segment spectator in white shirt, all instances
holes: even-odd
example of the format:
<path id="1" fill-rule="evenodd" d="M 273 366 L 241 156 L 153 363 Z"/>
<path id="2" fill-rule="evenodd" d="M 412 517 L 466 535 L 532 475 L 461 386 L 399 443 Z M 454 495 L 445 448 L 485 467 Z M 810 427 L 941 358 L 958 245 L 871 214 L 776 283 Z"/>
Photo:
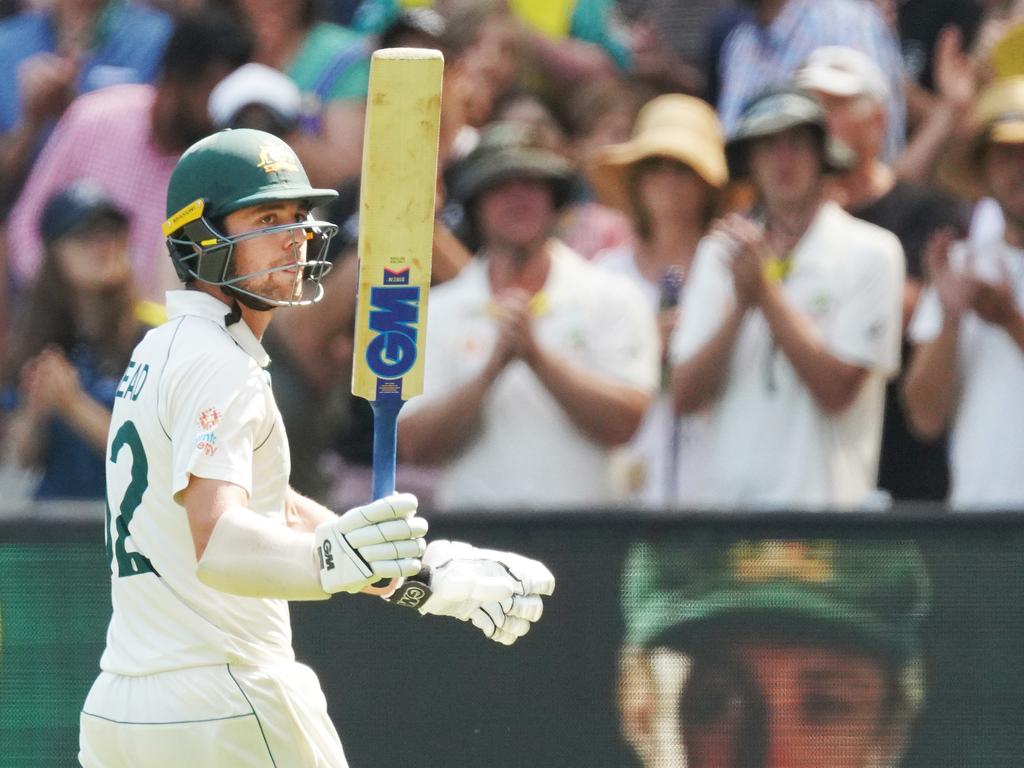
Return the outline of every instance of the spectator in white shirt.
<path id="1" fill-rule="evenodd" d="M 950 425 L 951 504 L 958 508 L 1024 508 L 1024 345 L 1024 75 L 995 81 L 976 101 L 970 133 L 952 145 L 941 173 L 960 193 L 975 199 L 986 194 L 999 203 L 1006 225 L 1003 238 L 982 243 L 953 242 L 952 232 L 937 234 L 925 251 L 932 282 L 919 304 L 909 329 L 914 350 L 904 386 L 908 417 L 921 435 L 937 435 Z"/>
<path id="2" fill-rule="evenodd" d="M 405 405 L 398 434 L 400 459 L 441 465 L 437 506 L 528 506 L 547 507 L 588 506 L 612 502 L 609 465 L 612 448 L 629 440 L 639 425 L 657 383 L 658 343 L 654 315 L 640 291 L 628 281 L 593 266 L 551 235 L 559 208 L 567 200 L 570 167 L 561 157 L 541 148 L 529 130 L 513 124 L 495 124 L 483 132 L 477 149 L 465 159 L 454 180 L 454 192 L 462 201 L 484 247 L 458 275 L 431 292 L 427 328 L 424 394 Z"/>
<path id="3" fill-rule="evenodd" d="M 812 96 L 794 89 L 763 94 L 746 109 L 726 149 L 731 179 L 750 179 L 759 199 L 753 217 L 731 214 L 718 221 L 698 249 L 695 268 L 684 293 L 685 313 L 672 339 L 674 397 L 678 411 L 687 413 L 710 407 L 709 468 L 702 504 L 718 507 L 759 506 L 798 508 L 847 508 L 867 504 L 875 487 L 886 381 L 899 367 L 903 254 L 895 235 L 847 214 L 825 194 L 827 174 L 847 165 L 848 155 L 826 137 L 824 112 Z"/>

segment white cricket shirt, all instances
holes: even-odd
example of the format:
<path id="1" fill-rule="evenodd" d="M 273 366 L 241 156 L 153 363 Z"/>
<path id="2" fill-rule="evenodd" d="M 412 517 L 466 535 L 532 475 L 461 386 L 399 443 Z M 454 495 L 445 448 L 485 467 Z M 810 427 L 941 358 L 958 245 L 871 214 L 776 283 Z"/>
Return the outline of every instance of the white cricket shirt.
<path id="1" fill-rule="evenodd" d="M 959 394 L 950 437 L 951 504 L 958 508 L 1024 508 L 1024 354 L 1003 329 L 989 324 L 973 313 L 967 313 L 961 322 L 956 376 Z M 992 283 L 1007 279 L 1012 284 L 1018 310 L 1024 313 L 1024 252 L 1000 240 L 971 246 L 974 254 L 969 270 Z M 939 334 L 943 320 L 942 307 L 934 288 L 929 288 L 922 296 L 911 323 L 909 336 L 914 344 L 929 343 Z M 951 263 L 958 271 L 967 269 L 967 245 L 958 242 L 950 252 Z"/>
<path id="2" fill-rule="evenodd" d="M 809 321 L 831 355 L 847 363 L 868 368 L 868 377 L 852 404 L 838 415 L 823 411 L 774 340 L 761 310 L 749 311 L 741 325 L 722 392 L 712 406 L 709 433 L 708 481 L 699 503 L 709 506 L 848 507 L 863 503 L 876 484 L 886 379 L 899 369 L 904 260 L 900 243 L 892 233 L 847 215 L 836 203 L 825 203 L 793 252 L 793 262 L 782 289 L 787 299 Z M 687 360 L 715 334 L 735 301 L 729 256 L 719 241 L 706 237 L 697 250 L 694 270 L 684 292 L 685 311 L 671 341 L 673 362 Z"/>
<path id="3" fill-rule="evenodd" d="M 482 405 L 481 428 L 466 447 L 443 467 L 436 495 L 438 506 L 537 507 L 579 506 L 611 502 L 610 450 L 582 433 L 525 362 L 513 359 L 497 378 Z M 551 240 L 551 271 L 535 302 L 533 329 L 537 343 L 576 367 L 652 392 L 657 385 L 659 349 L 654 316 L 642 294 L 630 281 L 598 269 L 559 241 Z M 454 279 L 431 291 L 427 335 L 424 394 L 407 402 L 402 413 L 429 406 L 430 398 L 449 393 L 479 373 L 491 355 L 498 333 L 486 261 L 477 256 Z"/>
<path id="4" fill-rule="evenodd" d="M 199 290 L 168 292 L 168 322 L 149 332 L 136 348 L 115 398 L 107 454 L 107 547 L 112 567 L 112 617 L 100 666 L 113 674 L 138 675 L 201 665 L 274 663 L 294 660 L 287 601 L 229 595 L 206 586 L 196 578 L 196 558 L 186 513 L 177 496 L 192 475 L 231 482 L 248 490 L 253 511 L 284 524 L 283 509 L 290 467 L 287 441 L 265 369 L 269 358 L 243 320 L 224 327 L 228 306 Z"/>

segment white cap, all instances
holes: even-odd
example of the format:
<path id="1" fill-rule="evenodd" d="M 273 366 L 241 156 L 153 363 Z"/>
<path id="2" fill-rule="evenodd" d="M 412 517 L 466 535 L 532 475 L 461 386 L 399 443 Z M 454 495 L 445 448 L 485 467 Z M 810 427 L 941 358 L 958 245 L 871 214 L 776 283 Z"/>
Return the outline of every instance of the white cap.
<path id="1" fill-rule="evenodd" d="M 227 127 L 242 109 L 251 105 L 258 105 L 268 108 L 286 121 L 295 120 L 299 114 L 302 96 L 298 86 L 287 76 L 278 70 L 260 63 L 246 63 L 223 79 L 212 91 L 208 103 L 209 116 L 217 128 Z"/>
<path id="2" fill-rule="evenodd" d="M 890 96 L 889 84 L 882 70 L 863 52 L 846 46 L 823 46 L 814 50 L 794 75 L 794 82 L 799 88 L 818 91 L 836 96 L 848 97 L 867 96 L 884 105 Z"/>

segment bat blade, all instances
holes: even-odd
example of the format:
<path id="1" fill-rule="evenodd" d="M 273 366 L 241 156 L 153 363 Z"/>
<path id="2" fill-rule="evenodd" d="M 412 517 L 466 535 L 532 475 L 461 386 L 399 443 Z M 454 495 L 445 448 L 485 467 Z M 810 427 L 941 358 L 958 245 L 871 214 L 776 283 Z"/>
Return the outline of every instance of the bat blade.
<path id="1" fill-rule="evenodd" d="M 373 493 L 377 499 L 394 491 L 397 414 L 406 399 L 422 393 L 428 292 L 430 282 L 443 60 L 441 52 L 430 49 L 397 48 L 374 51 L 371 62 L 363 145 L 358 244 L 359 269 L 352 384 L 352 393 L 369 401 L 374 412 Z"/>

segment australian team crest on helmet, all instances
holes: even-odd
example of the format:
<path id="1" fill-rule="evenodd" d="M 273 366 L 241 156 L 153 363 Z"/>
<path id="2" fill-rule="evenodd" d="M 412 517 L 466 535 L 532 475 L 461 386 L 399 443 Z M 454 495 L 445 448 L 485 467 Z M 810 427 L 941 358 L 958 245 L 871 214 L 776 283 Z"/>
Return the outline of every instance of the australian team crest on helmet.
<path id="1" fill-rule="evenodd" d="M 268 174 L 283 171 L 299 171 L 299 162 L 296 156 L 288 146 L 282 144 L 260 144 L 259 149 L 259 161 L 257 165 Z"/>

